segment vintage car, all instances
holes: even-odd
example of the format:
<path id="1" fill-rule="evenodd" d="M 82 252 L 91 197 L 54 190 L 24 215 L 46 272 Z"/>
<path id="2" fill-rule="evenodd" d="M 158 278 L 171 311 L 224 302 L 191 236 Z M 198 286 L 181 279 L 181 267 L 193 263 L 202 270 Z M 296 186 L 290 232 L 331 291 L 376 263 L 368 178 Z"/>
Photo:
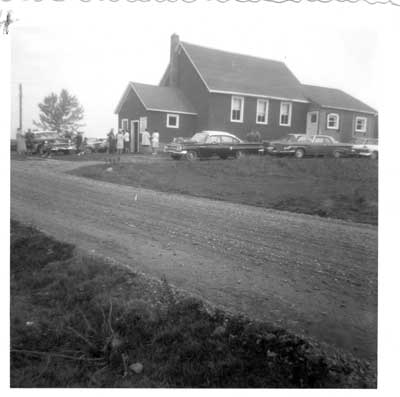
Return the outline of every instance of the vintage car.
<path id="1" fill-rule="evenodd" d="M 379 150 L 378 147 L 378 139 L 372 138 L 363 138 L 352 145 L 356 155 L 362 157 L 368 157 L 375 160 L 378 159 Z"/>
<path id="2" fill-rule="evenodd" d="M 203 131 L 193 135 L 190 139 L 179 138 L 168 144 L 164 147 L 164 151 L 170 154 L 173 159 L 178 159 L 185 158 L 191 161 L 195 160 L 198 158 L 209 158 L 215 156 L 225 159 L 229 157 L 240 158 L 247 154 L 264 154 L 264 147 L 262 143 L 248 142 L 243 141 L 234 135 L 226 132 L 218 131 Z"/>
<path id="3" fill-rule="evenodd" d="M 267 152 L 270 154 L 293 155 L 297 158 L 302 158 L 306 156 L 331 156 L 337 158 L 345 156 L 351 156 L 355 154 L 352 144 L 341 143 L 337 142 L 333 137 L 324 135 L 314 135 L 308 136 L 304 134 L 289 134 L 288 136 L 280 140 L 275 141 L 271 141 L 267 147 Z"/>
<path id="4" fill-rule="evenodd" d="M 61 153 L 66 154 L 72 153 L 76 150 L 75 145 L 73 145 L 70 139 L 65 138 L 61 137 L 57 132 L 49 131 L 41 131 L 33 133 L 32 144 L 32 153 L 43 154 L 57 154 Z"/>
<path id="5" fill-rule="evenodd" d="M 101 138 L 87 138 L 85 144 L 84 149 L 86 153 L 93 153 L 106 152 L 107 150 L 107 139 Z"/>
<path id="6" fill-rule="evenodd" d="M 76 145 L 70 139 L 58 137 L 52 142 L 48 145 L 48 151 L 52 154 L 71 154 L 75 153 L 76 149 Z"/>

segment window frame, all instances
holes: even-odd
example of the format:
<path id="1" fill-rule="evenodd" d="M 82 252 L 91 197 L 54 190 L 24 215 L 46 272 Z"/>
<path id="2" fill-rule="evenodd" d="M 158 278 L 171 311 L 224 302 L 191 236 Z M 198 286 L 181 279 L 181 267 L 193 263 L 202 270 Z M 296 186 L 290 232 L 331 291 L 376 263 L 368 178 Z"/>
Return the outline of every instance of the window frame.
<path id="1" fill-rule="evenodd" d="M 125 131 L 129 131 L 129 119 L 127 118 L 123 118 L 125 119 L 121 119 L 121 129 Z M 124 128 L 124 122 L 126 122 L 126 128 Z"/>
<path id="2" fill-rule="evenodd" d="M 279 125 L 282 126 L 289 127 L 291 126 L 292 118 L 292 102 L 285 101 L 281 101 L 280 106 Z M 289 105 L 288 124 L 283 124 L 282 122 L 282 118 L 283 112 L 282 114 L 283 105 L 284 105 L 287 104 Z"/>
<path id="3" fill-rule="evenodd" d="M 167 115 L 166 122 L 166 127 L 169 128 L 179 129 L 180 121 L 179 115 L 177 114 L 168 113 Z M 170 122 L 170 117 L 175 117 L 176 119 L 176 125 L 171 125 Z"/>
<path id="4" fill-rule="evenodd" d="M 244 113 L 244 97 L 240 96 L 232 96 L 231 99 L 230 119 L 231 122 L 242 123 L 243 123 Z M 240 114 L 240 119 L 238 120 L 233 119 L 233 104 L 235 99 L 239 99 L 241 101 Z"/>
<path id="5" fill-rule="evenodd" d="M 256 124 L 268 125 L 269 105 L 269 100 L 267 99 L 257 99 L 256 116 Z M 264 103 L 266 104 L 265 109 L 265 121 L 263 122 L 259 121 L 258 118 L 260 114 L 259 113 L 259 103 Z"/>
<path id="6" fill-rule="evenodd" d="M 367 131 L 367 124 L 368 120 L 367 117 L 361 116 L 356 116 L 355 119 L 354 131 L 357 133 L 366 133 Z M 364 128 L 362 129 L 363 130 L 357 129 L 357 122 L 359 119 L 362 120 L 364 120 Z"/>
<path id="7" fill-rule="evenodd" d="M 327 129 L 338 130 L 339 128 L 340 122 L 340 118 L 339 114 L 335 113 L 329 113 L 327 114 L 326 123 L 326 127 Z M 336 120 L 335 121 L 335 125 L 333 126 L 329 126 L 329 118 L 332 116 L 334 116 Z"/>

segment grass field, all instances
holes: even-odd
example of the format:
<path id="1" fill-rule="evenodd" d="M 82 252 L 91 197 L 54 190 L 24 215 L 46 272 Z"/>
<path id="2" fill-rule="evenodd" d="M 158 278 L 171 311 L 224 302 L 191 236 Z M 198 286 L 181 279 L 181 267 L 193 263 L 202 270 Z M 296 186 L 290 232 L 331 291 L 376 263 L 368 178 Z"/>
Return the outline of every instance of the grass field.
<path id="1" fill-rule="evenodd" d="M 247 319 L 228 316 L 222 312 L 205 306 L 199 301 L 185 296 L 171 288 L 167 281 L 150 280 L 127 269 L 91 256 L 77 255 L 73 246 L 56 241 L 32 228 L 11 221 L 11 387 L 275 387 L 376 387 L 376 377 L 367 364 L 340 353 L 327 353 L 313 342 L 307 341 L 265 324 L 251 322 Z"/>
<path id="2" fill-rule="evenodd" d="M 102 164 L 84 167 L 73 171 L 74 174 L 109 182 L 153 189 L 162 191 L 179 193 L 264 207 L 342 219 L 365 223 L 378 224 L 378 162 L 369 160 L 352 158 L 346 159 L 316 158 L 301 159 L 264 156 L 262 157 L 249 157 L 239 160 L 214 160 L 190 162 L 169 160 L 152 162 L 122 163 L 113 166 L 112 172 L 106 171 L 111 165 Z"/>

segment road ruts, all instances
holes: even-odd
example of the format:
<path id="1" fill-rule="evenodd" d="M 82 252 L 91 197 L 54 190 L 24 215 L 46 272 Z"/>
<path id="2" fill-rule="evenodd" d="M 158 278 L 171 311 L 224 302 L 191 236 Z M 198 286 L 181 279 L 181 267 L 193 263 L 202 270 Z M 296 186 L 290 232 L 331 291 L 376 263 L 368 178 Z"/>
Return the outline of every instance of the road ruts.
<path id="1" fill-rule="evenodd" d="M 297 333 L 311 336 L 318 340 L 349 351 L 358 356 L 374 361 L 376 356 L 377 292 L 377 228 L 373 226 L 266 209 L 175 194 L 171 194 L 90 180 L 64 173 L 69 170 L 86 164 L 51 160 L 43 160 L 11 161 L 11 213 L 14 218 L 35 225 L 56 238 L 73 243 L 83 250 L 112 258 L 157 278 L 165 274 L 170 283 L 232 312 L 243 313 L 253 318 L 269 321 Z"/>

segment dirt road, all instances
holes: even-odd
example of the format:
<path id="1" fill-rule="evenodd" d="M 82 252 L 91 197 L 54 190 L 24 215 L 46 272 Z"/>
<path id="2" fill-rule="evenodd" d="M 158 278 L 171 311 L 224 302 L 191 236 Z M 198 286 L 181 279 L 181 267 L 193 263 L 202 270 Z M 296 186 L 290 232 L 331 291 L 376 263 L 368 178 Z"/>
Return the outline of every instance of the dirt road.
<path id="1" fill-rule="evenodd" d="M 255 318 L 269 321 L 300 334 L 308 335 L 351 352 L 357 356 L 374 361 L 376 356 L 377 292 L 377 228 L 373 226 L 259 208 L 99 182 L 70 175 L 64 172 L 82 164 L 53 160 L 11 161 L 11 213 L 16 219 L 33 224 L 58 239 L 76 244 L 81 249 L 110 257 L 155 277 L 165 275 L 171 284 L 234 312 L 240 312 Z"/>

